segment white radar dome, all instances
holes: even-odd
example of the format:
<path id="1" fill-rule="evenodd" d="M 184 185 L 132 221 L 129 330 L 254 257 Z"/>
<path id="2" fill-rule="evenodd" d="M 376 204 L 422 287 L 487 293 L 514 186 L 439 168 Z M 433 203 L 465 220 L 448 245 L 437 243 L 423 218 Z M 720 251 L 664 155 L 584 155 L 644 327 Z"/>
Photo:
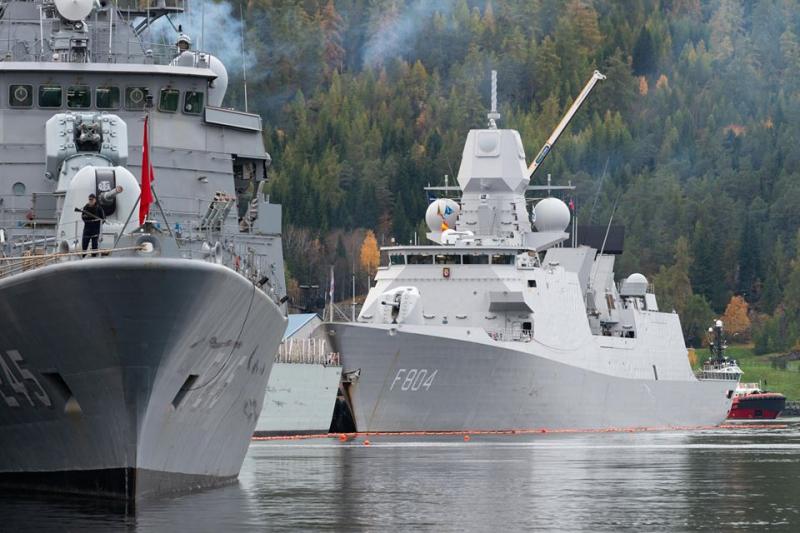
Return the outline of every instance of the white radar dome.
<path id="1" fill-rule="evenodd" d="M 633 273 L 624 280 L 621 287 L 620 293 L 622 297 L 631 296 L 635 296 L 644 297 L 647 292 L 648 286 L 648 281 L 646 277 L 639 273 Z"/>
<path id="2" fill-rule="evenodd" d="M 437 233 L 443 232 L 448 229 L 454 229 L 460 211 L 460 207 L 458 203 L 451 199 L 442 198 L 436 200 L 429 205 L 426 212 L 425 219 L 428 226 L 432 232 Z"/>
<path id="3" fill-rule="evenodd" d="M 217 77 L 209 84 L 208 97 L 208 105 L 214 107 L 221 107 L 226 93 L 229 80 L 227 70 L 223 62 L 215 56 L 205 53 L 191 50 L 187 50 L 182 52 L 169 63 L 173 66 L 192 67 L 198 68 L 199 67 L 210 69 Z"/>
<path id="4" fill-rule="evenodd" d="M 637 284 L 642 284 L 646 286 L 648 283 L 648 281 L 644 275 L 640 273 L 633 273 L 626 278 L 626 283 Z"/>
<path id="5" fill-rule="evenodd" d="M 72 21 L 78 21 L 82 20 L 88 16 L 94 7 L 94 0 L 55 0 L 55 5 L 58 12 L 65 19 Z"/>
<path id="6" fill-rule="evenodd" d="M 537 203 L 534 209 L 535 218 L 534 223 L 537 230 L 541 232 L 563 232 L 568 227 L 571 217 L 570 211 L 567 205 L 562 201 L 556 198 L 550 197 L 541 200 Z"/>
<path id="7" fill-rule="evenodd" d="M 208 55 L 209 68 L 218 76 L 211 82 L 208 93 L 208 105 L 215 107 L 221 107 L 228 85 L 228 75 L 227 70 L 222 61 L 215 56 Z"/>

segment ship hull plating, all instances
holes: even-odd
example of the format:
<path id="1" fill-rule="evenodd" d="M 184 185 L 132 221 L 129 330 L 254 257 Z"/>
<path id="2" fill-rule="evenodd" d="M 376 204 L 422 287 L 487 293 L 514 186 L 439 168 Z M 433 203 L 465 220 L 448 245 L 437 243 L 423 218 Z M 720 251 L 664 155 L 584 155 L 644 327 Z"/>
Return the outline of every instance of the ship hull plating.
<path id="1" fill-rule="evenodd" d="M 286 320 L 273 301 L 232 270 L 206 262 L 175 259 L 87 259 L 45 267 L 0 280 L 0 393 L 0 484 L 133 499 L 227 483 L 236 479 L 262 406 L 266 384 Z"/>
<path id="2" fill-rule="evenodd" d="M 345 384 L 358 432 L 370 432 L 562 429 L 566 430 L 694 427 L 716 425 L 724 421 L 731 404 L 731 396 L 737 382 L 682 380 L 634 379 L 610 375 L 588 370 L 536 354 L 535 343 L 499 343 L 495 346 L 486 343 L 366 325 L 326 324 L 326 329 L 332 332 L 331 341 L 340 353 L 344 376 L 352 381 Z M 514 344 L 529 346 L 523 350 L 509 346 Z M 565 353 L 562 360 L 569 360 L 569 354 Z"/>

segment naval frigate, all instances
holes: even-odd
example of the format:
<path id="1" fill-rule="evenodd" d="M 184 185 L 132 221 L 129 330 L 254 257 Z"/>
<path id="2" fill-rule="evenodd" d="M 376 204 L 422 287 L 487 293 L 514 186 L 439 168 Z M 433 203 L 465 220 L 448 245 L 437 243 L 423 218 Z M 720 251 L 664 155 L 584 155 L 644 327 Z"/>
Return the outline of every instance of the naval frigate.
<path id="1" fill-rule="evenodd" d="M 425 213 L 432 245 L 383 247 L 384 259 L 356 322 L 325 323 L 320 334 L 327 335 L 343 366 L 343 386 L 358 432 L 659 428 L 716 425 L 726 418 L 741 371 L 729 362 L 704 371 L 700 379 L 692 373 L 678 314 L 660 309 L 646 277 L 635 272 L 617 284 L 614 273 L 614 255 L 590 246 L 564 246 L 569 243 L 570 208 L 555 196 L 540 199 L 529 214 L 526 196 L 531 177 L 601 75 L 596 72 L 529 168 L 518 131 L 496 128 L 496 76 L 493 72 L 492 108 L 488 127 L 468 132 L 458 174 L 459 202 L 443 197 L 431 203 Z"/>
<path id="2" fill-rule="evenodd" d="M 122 0 L 98 3 L 91 0 L 9 0 L 0 5 L 0 325 L 0 485 L 93 494 L 132 499 L 235 481 L 262 407 L 265 388 L 286 323 L 283 301 L 285 293 L 280 231 L 281 207 L 270 203 L 264 191 L 270 159 L 264 148 L 260 116 L 222 106 L 229 78 L 221 59 L 191 47 L 191 36 L 179 34 L 173 44 L 146 43 L 144 32 L 159 19 L 184 12 L 183 0 Z M 84 257 L 82 209 L 92 193 L 104 211 L 97 254 Z"/>

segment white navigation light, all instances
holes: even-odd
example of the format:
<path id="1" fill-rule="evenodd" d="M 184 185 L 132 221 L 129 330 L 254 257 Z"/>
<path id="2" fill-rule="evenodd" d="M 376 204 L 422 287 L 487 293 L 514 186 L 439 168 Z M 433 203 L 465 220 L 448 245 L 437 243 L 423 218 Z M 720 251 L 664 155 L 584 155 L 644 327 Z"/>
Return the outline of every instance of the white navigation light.
<path id="1" fill-rule="evenodd" d="M 94 0 L 55 0 L 55 4 L 59 14 L 64 18 L 71 21 L 80 21 L 87 17 L 91 12 L 94 6 Z"/>
<path id="2" fill-rule="evenodd" d="M 432 233 L 441 233 L 448 229 L 454 229 L 460 210 L 459 204 L 453 200 L 448 198 L 440 198 L 431 203 L 426 211 L 425 220 Z"/>
<path id="3" fill-rule="evenodd" d="M 563 232 L 569 225 L 571 216 L 570 211 L 566 204 L 557 198 L 549 197 L 541 200 L 537 203 L 534 209 L 534 222 L 536 229 L 540 232 Z"/>

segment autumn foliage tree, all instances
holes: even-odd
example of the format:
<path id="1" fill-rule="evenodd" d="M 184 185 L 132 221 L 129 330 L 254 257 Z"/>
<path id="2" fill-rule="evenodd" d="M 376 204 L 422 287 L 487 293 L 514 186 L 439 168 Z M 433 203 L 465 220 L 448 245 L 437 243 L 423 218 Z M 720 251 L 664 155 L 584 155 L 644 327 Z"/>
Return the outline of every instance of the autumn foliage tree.
<path id="1" fill-rule="evenodd" d="M 739 342 L 748 341 L 751 337 L 751 322 L 748 316 L 748 304 L 742 296 L 732 296 L 726 307 L 724 315 L 722 317 L 727 334 L 732 341 Z"/>
<path id="2" fill-rule="evenodd" d="M 377 243 L 376 236 L 372 230 L 368 230 L 362 243 L 360 251 L 360 263 L 363 269 L 368 273 L 370 277 L 374 274 L 379 265 L 380 257 L 380 252 Z"/>

